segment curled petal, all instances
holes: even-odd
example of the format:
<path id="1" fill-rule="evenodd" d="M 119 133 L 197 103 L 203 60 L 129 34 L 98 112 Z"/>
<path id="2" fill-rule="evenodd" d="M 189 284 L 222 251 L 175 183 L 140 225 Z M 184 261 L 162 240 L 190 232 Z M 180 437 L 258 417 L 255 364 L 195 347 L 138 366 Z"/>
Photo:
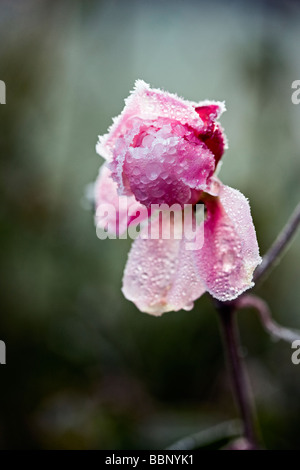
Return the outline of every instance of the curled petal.
<path id="1" fill-rule="evenodd" d="M 185 249 L 185 240 L 181 238 L 159 239 L 144 238 L 148 233 L 148 227 L 144 227 L 140 235 L 134 242 L 130 250 L 124 273 L 122 290 L 125 297 L 135 303 L 138 309 L 143 312 L 158 316 L 167 311 L 177 311 L 181 309 L 190 310 L 193 306 L 193 301 L 198 298 L 205 292 L 205 288 L 202 282 L 197 275 L 193 261 L 193 252 Z M 159 217 L 151 222 L 151 230 L 159 225 Z"/>
<path id="2" fill-rule="evenodd" d="M 195 261 L 198 272 L 205 284 L 208 291 L 214 297 L 222 301 L 232 300 L 254 285 L 252 279 L 254 270 L 261 261 L 255 230 L 251 215 L 248 201 L 239 191 L 226 186 L 222 186 L 217 197 L 208 197 L 206 202 L 207 210 L 207 217 L 204 223 L 204 242 L 203 247 L 195 252 Z"/>
<path id="3" fill-rule="evenodd" d="M 100 168 L 98 177 L 95 183 L 94 192 L 96 211 L 95 222 L 98 227 L 115 235 L 120 235 L 125 232 L 128 226 L 140 222 L 148 217 L 148 212 L 146 208 L 136 200 L 134 196 L 119 196 L 117 192 L 117 185 L 112 179 L 110 170 L 104 163 Z M 100 211 L 102 207 L 104 211 Z"/>
<path id="4" fill-rule="evenodd" d="M 183 204 L 190 203 L 192 196 L 192 190 L 204 190 L 207 185 L 207 180 L 213 173 L 215 169 L 215 158 L 211 151 L 195 136 L 193 131 L 169 119 L 159 119 L 154 123 L 145 121 L 136 135 L 138 146 L 131 146 L 128 140 L 132 138 L 131 132 L 122 137 L 127 143 L 127 150 L 124 156 L 119 151 L 111 166 L 114 178 L 118 183 L 119 187 L 129 187 L 132 192 L 138 200 L 148 207 L 152 204 L 163 203 L 171 205 L 175 203 Z M 146 124 L 147 132 L 142 130 Z"/>
<path id="5" fill-rule="evenodd" d="M 227 147 L 227 141 L 224 132 L 222 128 L 219 124 L 214 123 L 212 127 L 211 134 L 210 132 L 202 137 L 202 140 L 210 151 L 211 151 L 215 158 L 215 166 L 219 162 L 224 152 Z"/>
<path id="6" fill-rule="evenodd" d="M 225 150 L 228 146 L 226 137 L 222 128 L 219 124 L 215 122 L 221 114 L 224 111 L 225 107 L 223 103 L 217 103 L 205 102 L 200 106 L 196 107 L 196 111 L 202 120 L 205 125 L 200 133 L 201 139 L 206 145 L 209 150 L 214 154 L 215 158 L 215 163 L 217 164 L 221 158 Z"/>
<path id="7" fill-rule="evenodd" d="M 164 117 L 176 120 L 183 124 L 187 124 L 200 132 L 207 126 L 200 114 L 196 109 L 206 106 L 214 106 L 214 112 L 217 119 L 225 109 L 224 102 L 207 101 L 196 103 L 179 98 L 176 94 L 172 94 L 158 89 L 151 89 L 149 85 L 141 80 L 137 80 L 133 91 L 129 97 L 125 100 L 125 107 L 121 114 L 113 120 L 113 124 L 106 135 L 100 136 L 96 149 L 99 154 L 108 160 L 112 159 L 112 155 L 111 151 L 115 144 L 117 138 L 126 133 L 130 127 L 130 118 L 137 116 L 143 120 L 148 119 L 156 119 L 159 117 Z"/>

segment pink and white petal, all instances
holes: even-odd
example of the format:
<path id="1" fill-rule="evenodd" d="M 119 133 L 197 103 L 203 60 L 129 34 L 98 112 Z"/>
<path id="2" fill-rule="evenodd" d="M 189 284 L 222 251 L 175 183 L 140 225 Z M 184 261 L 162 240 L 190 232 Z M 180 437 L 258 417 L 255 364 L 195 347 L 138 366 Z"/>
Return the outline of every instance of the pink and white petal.
<path id="1" fill-rule="evenodd" d="M 222 186 L 218 198 L 207 199 L 207 218 L 204 223 L 204 242 L 203 247 L 195 252 L 195 261 L 198 272 L 206 286 L 209 293 L 214 297 L 222 301 L 232 300 L 254 285 L 252 279 L 254 270 L 261 261 L 255 230 L 248 202 L 244 195 L 237 190 L 226 186 Z"/>
<path id="2" fill-rule="evenodd" d="M 210 114 L 210 119 L 214 119 L 219 117 L 225 109 L 224 102 L 206 101 L 196 103 L 179 98 L 176 94 L 169 93 L 158 89 L 152 89 L 148 84 L 141 80 L 136 80 L 134 89 L 130 95 L 125 101 L 125 106 L 120 115 L 113 119 L 113 123 L 107 134 L 100 136 L 96 149 L 99 154 L 108 160 L 112 160 L 112 150 L 115 144 L 117 138 L 126 133 L 130 127 L 130 119 L 137 116 L 143 120 L 148 119 L 156 119 L 160 117 L 164 117 L 179 121 L 182 125 L 187 124 L 199 132 L 201 132 L 208 124 L 204 121 L 208 119 L 204 112 L 204 120 L 201 117 L 201 112 L 197 112 L 196 108 L 206 107 L 214 110 Z"/>
<path id="3" fill-rule="evenodd" d="M 174 307 L 171 309 L 175 311 L 182 309 L 187 310 L 191 310 L 194 305 L 194 301 L 200 297 L 206 292 L 206 288 L 203 282 L 200 278 L 196 270 L 194 262 L 194 252 L 186 249 L 186 243 L 182 239 L 180 246 L 176 276 L 174 277 L 173 284 L 168 294 L 168 304 Z"/>
<path id="4" fill-rule="evenodd" d="M 97 180 L 94 187 L 95 207 L 96 205 L 95 223 L 98 227 L 105 230 L 110 229 L 110 232 L 115 235 L 120 235 L 125 232 L 129 224 L 135 224 L 135 219 L 138 223 L 142 220 L 148 218 L 148 212 L 144 205 L 140 204 L 135 198 L 134 196 L 119 196 L 117 192 L 117 184 L 111 179 L 111 171 L 104 163 L 100 168 Z M 104 218 L 100 217 L 100 207 L 102 204 L 107 210 L 107 216 Z M 110 206 L 112 210 L 109 211 Z"/>
<path id="5" fill-rule="evenodd" d="M 247 269 L 251 272 L 261 263 L 262 259 L 259 254 L 259 248 L 257 240 L 255 228 L 254 226 L 249 203 L 246 197 L 239 191 L 228 186 L 224 185 L 220 194 L 221 203 L 234 224 L 236 230 L 237 230 L 242 241 L 242 255 L 246 263 Z"/>
<path id="6" fill-rule="evenodd" d="M 111 173 L 112 178 L 117 184 L 117 190 L 119 195 L 123 195 L 130 196 L 133 194 L 131 190 L 129 182 L 127 177 L 123 170 L 124 170 L 125 159 L 131 159 L 130 151 L 133 151 L 134 147 L 132 147 L 134 140 L 141 132 L 144 127 L 142 121 L 138 118 L 134 118 L 130 120 L 130 129 L 121 137 L 116 139 L 112 148 L 111 149 L 111 157 L 108 163 Z"/>
<path id="7" fill-rule="evenodd" d="M 172 128 L 172 124 L 165 124 L 152 136 L 147 136 L 145 140 L 150 137 L 147 142 L 148 147 L 129 147 L 125 160 L 117 164 L 113 172 L 113 177 L 120 187 L 120 177 L 117 172 L 121 165 L 129 186 L 136 199 L 148 207 L 152 204 L 159 203 L 172 204 L 176 203 L 183 204 L 190 203 L 192 196 L 191 190 L 206 190 L 207 180 L 215 170 L 215 157 L 202 142 L 197 140 L 197 146 L 188 131 L 181 126 L 183 133 L 186 132 L 186 140 L 170 133 L 167 128 Z M 119 157 L 115 161 L 120 161 Z"/>
<path id="8" fill-rule="evenodd" d="M 134 241 L 128 256 L 127 264 L 124 271 L 122 292 L 126 298 L 134 303 L 140 311 L 154 315 L 159 316 L 166 312 L 192 308 L 194 300 L 202 295 L 205 290 L 203 284 L 197 276 L 191 253 L 185 249 L 184 240 L 180 239 L 153 239 L 143 238 L 148 232 L 148 227 L 144 227 L 139 237 Z M 159 218 L 155 218 L 152 222 L 154 229 L 159 230 Z"/>

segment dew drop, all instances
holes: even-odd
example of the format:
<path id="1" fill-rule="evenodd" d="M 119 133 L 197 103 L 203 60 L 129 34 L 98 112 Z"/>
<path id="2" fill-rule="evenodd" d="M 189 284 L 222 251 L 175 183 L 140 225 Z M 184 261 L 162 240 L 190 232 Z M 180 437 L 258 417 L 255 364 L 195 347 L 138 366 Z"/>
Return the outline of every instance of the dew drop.
<path id="1" fill-rule="evenodd" d="M 152 181 L 156 179 L 160 173 L 160 165 L 156 163 L 150 163 L 146 168 L 146 172 L 148 176 L 148 178 Z"/>

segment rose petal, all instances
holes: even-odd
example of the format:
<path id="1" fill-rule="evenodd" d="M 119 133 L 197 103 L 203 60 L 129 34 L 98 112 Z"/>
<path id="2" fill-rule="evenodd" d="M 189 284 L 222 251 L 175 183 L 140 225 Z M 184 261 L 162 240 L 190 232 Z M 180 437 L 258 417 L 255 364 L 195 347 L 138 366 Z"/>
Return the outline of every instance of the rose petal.
<path id="1" fill-rule="evenodd" d="M 221 158 L 224 152 L 227 147 L 227 141 L 223 130 L 220 125 L 214 123 L 212 132 L 202 136 L 201 138 L 209 150 L 214 154 L 215 158 L 215 165 L 217 165 Z"/>
<path id="2" fill-rule="evenodd" d="M 218 196 L 223 186 L 222 182 L 214 175 L 212 177 L 208 179 L 206 189 L 205 187 L 205 192 L 213 196 Z"/>
<path id="3" fill-rule="evenodd" d="M 173 306 L 172 310 L 178 310 L 182 309 L 187 310 L 191 310 L 194 305 L 193 301 L 199 298 L 206 291 L 206 287 L 196 271 L 194 261 L 194 252 L 186 249 L 186 244 L 183 240 L 180 245 L 176 275 L 173 280 L 173 285 L 168 295 L 168 304 Z"/>
<path id="4" fill-rule="evenodd" d="M 135 146 L 131 146 L 128 139 L 132 139 L 132 134 L 127 134 L 121 139 L 127 142 L 127 151 L 125 155 L 121 154 L 116 155 L 111 166 L 114 178 L 118 183 L 119 187 L 130 188 L 136 199 L 148 207 L 152 204 L 165 203 L 171 205 L 177 203 L 182 205 L 191 202 L 192 189 L 201 190 L 206 188 L 208 179 L 213 173 L 215 169 L 215 158 L 208 148 L 197 138 L 192 130 L 171 120 L 165 118 L 156 120 L 155 124 L 151 121 L 145 121 L 136 135 Z M 126 174 L 126 183 L 123 179 Z M 140 134 L 144 137 L 139 138 Z"/>
<path id="5" fill-rule="evenodd" d="M 222 111 L 222 109 L 219 104 L 214 104 L 206 102 L 205 102 L 201 104 L 202 105 L 196 107 L 195 110 L 205 125 L 207 125 L 216 120 L 220 115 Z"/>
<path id="6" fill-rule="evenodd" d="M 133 91 L 129 97 L 125 100 L 125 107 L 122 112 L 118 117 L 114 118 L 113 123 L 107 134 L 99 137 L 99 141 L 96 147 L 97 152 L 106 159 L 112 160 L 112 150 L 115 144 L 117 138 L 127 132 L 130 127 L 130 119 L 136 115 L 143 120 L 148 119 L 156 119 L 159 117 L 164 117 L 176 120 L 183 124 L 188 124 L 199 132 L 204 129 L 205 125 L 196 108 L 214 106 L 215 116 L 218 118 L 225 109 L 224 103 L 215 101 L 204 101 L 197 103 L 181 99 L 175 94 L 170 93 L 157 89 L 151 89 L 149 85 L 141 80 L 137 80 Z"/>
<path id="7" fill-rule="evenodd" d="M 207 209 L 207 218 L 204 223 L 204 242 L 203 247 L 195 252 L 195 261 L 198 272 L 212 296 L 222 301 L 232 300 L 254 285 L 252 279 L 254 270 L 261 261 L 255 230 L 251 216 L 249 202 L 239 191 L 226 186 L 222 186 L 219 193 L 219 197 L 208 199 L 206 203 Z"/>
<path id="8" fill-rule="evenodd" d="M 133 196 L 119 196 L 117 192 L 117 184 L 111 179 L 111 172 L 107 166 L 104 163 L 100 168 L 98 177 L 95 183 L 94 192 L 96 209 L 95 222 L 98 227 L 115 235 L 120 235 L 125 232 L 128 226 L 140 222 L 148 217 L 148 212 L 144 205 L 140 204 Z M 108 215 L 104 217 L 100 215 L 101 205 L 103 205 L 104 211 Z"/>
<path id="9" fill-rule="evenodd" d="M 214 154 L 215 158 L 215 164 L 217 165 L 223 154 L 228 145 L 226 137 L 222 128 L 219 124 L 215 122 L 225 109 L 224 103 L 216 103 L 212 104 L 209 102 L 204 102 L 205 104 L 196 108 L 196 111 L 204 123 L 205 124 L 204 128 L 200 131 L 200 137 L 210 151 Z"/>
<path id="10" fill-rule="evenodd" d="M 126 298 L 135 303 L 138 309 L 143 312 L 158 316 L 167 311 L 177 311 L 181 309 L 190 310 L 193 306 L 193 301 L 201 296 L 205 291 L 203 284 L 197 275 L 193 261 L 193 252 L 185 249 L 185 239 L 143 239 L 148 230 L 146 226 L 138 237 L 134 242 L 129 253 L 127 263 L 124 272 L 122 291 Z M 159 229 L 159 219 L 157 218 L 151 222 L 155 229 Z"/>

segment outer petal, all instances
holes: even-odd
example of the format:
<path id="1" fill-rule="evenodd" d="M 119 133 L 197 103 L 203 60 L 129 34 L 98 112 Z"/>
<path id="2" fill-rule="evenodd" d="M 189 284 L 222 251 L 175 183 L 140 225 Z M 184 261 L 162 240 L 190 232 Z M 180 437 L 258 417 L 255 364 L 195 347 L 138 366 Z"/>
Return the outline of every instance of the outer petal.
<path id="1" fill-rule="evenodd" d="M 224 103 L 222 108 L 219 103 L 205 102 L 200 106 L 196 107 L 196 111 L 202 120 L 204 124 L 204 128 L 200 133 L 200 137 L 210 151 L 214 154 L 215 158 L 215 163 L 217 164 L 221 158 L 225 150 L 228 146 L 226 137 L 222 128 L 219 124 L 215 122 L 225 108 Z"/>
<path id="2" fill-rule="evenodd" d="M 203 282 L 200 278 L 195 268 L 194 261 L 194 255 L 193 251 L 187 250 L 185 242 L 181 241 L 179 252 L 176 274 L 173 280 L 173 284 L 168 295 L 168 304 L 176 311 L 181 309 L 190 310 L 194 307 L 193 301 L 199 298 L 207 290 Z"/>
<path id="3" fill-rule="evenodd" d="M 148 212 L 144 205 L 140 204 L 135 198 L 134 196 L 119 196 L 117 192 L 117 184 L 111 179 L 111 172 L 107 166 L 104 163 L 100 168 L 98 177 L 95 183 L 94 193 L 96 209 L 95 224 L 103 229 L 107 229 L 107 223 L 109 228 L 114 228 L 117 230 L 111 230 L 112 233 L 116 235 L 120 235 L 125 232 L 129 224 L 134 224 L 134 221 L 140 222 L 148 217 Z M 108 217 L 105 218 L 105 223 L 103 223 L 103 219 L 96 214 L 101 204 L 110 205 L 114 208 L 114 211 L 108 212 Z"/>
<path id="4" fill-rule="evenodd" d="M 138 146 L 128 146 L 124 158 L 122 153 L 118 153 L 112 165 L 114 179 L 118 182 L 119 187 L 125 186 L 124 175 L 132 192 L 138 200 L 148 207 L 152 204 L 165 203 L 171 205 L 175 203 L 185 204 L 190 202 L 192 194 L 191 189 L 202 190 L 206 188 L 208 179 L 213 173 L 215 169 L 215 158 L 211 151 L 196 137 L 191 129 L 172 120 L 164 118 L 156 120 L 155 124 L 151 121 L 144 121 L 148 133 L 140 131 L 137 135 Z M 123 140 L 130 138 L 127 133 Z"/>
<path id="5" fill-rule="evenodd" d="M 152 314 L 158 316 L 167 311 L 177 311 L 181 309 L 190 310 L 193 306 L 193 301 L 198 298 L 205 292 L 205 288 L 202 282 L 197 275 L 193 261 L 193 252 L 186 250 L 184 239 L 170 239 L 166 240 L 158 239 L 143 239 L 148 230 L 146 226 L 141 233 L 140 237 L 135 240 L 130 251 L 124 273 L 122 290 L 126 298 L 134 302 L 137 307 L 143 312 Z M 160 220 L 156 219 L 151 223 L 157 226 Z"/>
<path id="6" fill-rule="evenodd" d="M 196 130 L 200 132 L 206 128 L 206 124 L 195 109 L 207 106 L 214 106 L 215 117 L 219 117 L 225 109 L 224 102 L 206 101 L 197 103 L 181 99 L 176 95 L 157 89 L 151 89 L 149 85 L 141 80 L 137 80 L 133 91 L 129 97 L 125 100 L 125 107 L 121 114 L 113 120 L 113 124 L 110 128 L 108 134 L 99 137 L 99 141 L 96 148 L 97 152 L 109 161 L 112 157 L 111 151 L 117 138 L 124 134 L 130 127 L 130 118 L 137 116 L 142 119 L 156 119 L 159 117 L 164 117 L 177 120 L 182 124 L 188 124 Z"/>
<path id="7" fill-rule="evenodd" d="M 253 286 L 252 278 L 254 270 L 261 261 L 255 230 L 251 216 L 249 202 L 239 191 L 226 186 L 222 186 L 218 198 L 209 198 L 206 203 L 207 209 L 207 218 L 204 223 L 204 243 L 202 248 L 194 252 L 196 265 L 199 273 L 211 295 L 222 301 L 235 299 L 243 292 Z"/>

